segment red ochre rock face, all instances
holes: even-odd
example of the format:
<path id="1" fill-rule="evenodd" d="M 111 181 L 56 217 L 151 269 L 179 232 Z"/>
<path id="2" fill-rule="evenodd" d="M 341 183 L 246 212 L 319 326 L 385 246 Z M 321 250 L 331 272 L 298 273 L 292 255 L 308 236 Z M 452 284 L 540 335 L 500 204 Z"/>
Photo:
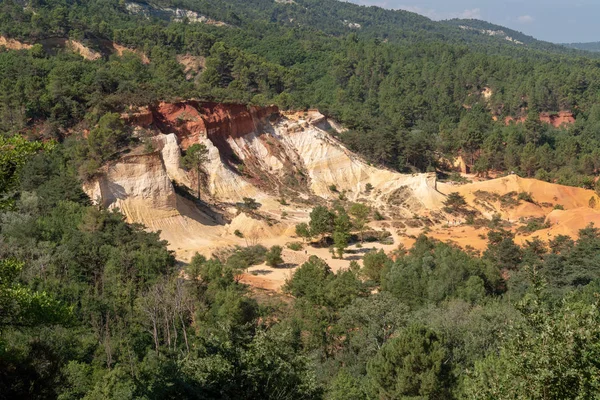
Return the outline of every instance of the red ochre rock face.
<path id="1" fill-rule="evenodd" d="M 549 124 L 555 127 L 560 127 L 564 125 L 572 125 L 575 121 L 575 117 L 573 113 L 568 111 L 563 111 L 556 113 L 548 113 L 546 112 L 540 113 L 540 122 Z M 509 116 L 505 118 L 505 124 L 507 125 L 512 122 L 517 123 L 522 123 L 526 121 L 528 117 L 524 116 L 516 118 Z"/>
<path id="2" fill-rule="evenodd" d="M 575 123 L 575 118 L 573 113 L 566 111 L 562 111 L 556 114 L 542 113 L 540 115 L 540 121 L 546 123 L 553 125 L 555 127 L 559 127 L 563 125 L 569 125 Z"/>
<path id="3" fill-rule="evenodd" d="M 199 137 L 208 137 L 215 145 L 229 138 L 238 138 L 258 130 L 261 125 L 274 114 L 278 114 L 279 110 L 276 106 L 258 107 L 235 104 L 214 103 L 190 101 L 175 103 L 161 103 L 152 110 L 153 121 L 163 133 L 175 133 L 179 139 L 180 145 L 184 150 L 198 141 Z"/>

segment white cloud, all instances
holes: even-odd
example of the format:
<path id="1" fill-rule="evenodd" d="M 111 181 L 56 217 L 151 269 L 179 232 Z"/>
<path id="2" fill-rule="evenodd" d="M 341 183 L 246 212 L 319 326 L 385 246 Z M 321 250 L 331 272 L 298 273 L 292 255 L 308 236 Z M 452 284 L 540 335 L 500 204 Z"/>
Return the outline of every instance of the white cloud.
<path id="1" fill-rule="evenodd" d="M 378 7 L 391 9 L 394 7 L 388 2 L 390 1 L 383 1 L 363 0 L 352 0 L 352 2 L 360 5 L 371 6 L 376 6 Z"/>
<path id="2" fill-rule="evenodd" d="M 521 23 L 526 24 L 534 22 L 534 18 L 532 16 L 528 15 L 522 15 L 517 18 L 517 21 Z"/>
<path id="3" fill-rule="evenodd" d="M 401 5 L 397 7 L 399 9 L 419 14 L 428 17 L 432 19 L 438 19 L 438 14 L 435 9 L 424 8 L 417 6 L 413 6 Z"/>
<path id="4" fill-rule="evenodd" d="M 419 7 L 419 6 L 401 5 L 397 8 L 404 10 L 416 13 L 427 17 L 434 20 L 441 20 L 457 18 L 462 19 L 482 19 L 480 8 L 466 9 L 462 11 L 456 12 L 440 12 L 435 9 Z"/>
<path id="5" fill-rule="evenodd" d="M 481 19 L 481 11 L 478 7 L 473 9 L 467 9 L 459 13 L 458 13 L 456 18 L 467 19 Z"/>

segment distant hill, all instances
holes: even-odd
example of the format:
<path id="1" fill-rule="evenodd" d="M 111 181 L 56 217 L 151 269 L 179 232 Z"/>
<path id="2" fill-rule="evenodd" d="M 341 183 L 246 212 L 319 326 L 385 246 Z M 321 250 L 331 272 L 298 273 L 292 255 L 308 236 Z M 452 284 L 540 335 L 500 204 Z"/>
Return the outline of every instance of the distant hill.
<path id="1" fill-rule="evenodd" d="M 600 42 L 588 42 L 584 43 L 566 43 L 562 45 L 568 47 L 570 48 L 588 51 L 593 52 L 600 52 Z"/>
<path id="2" fill-rule="evenodd" d="M 336 36 L 354 32 L 360 35 L 380 38 L 387 41 L 420 42 L 424 40 L 444 41 L 482 45 L 503 45 L 532 48 L 538 50 L 574 54 L 578 53 L 564 46 L 542 41 L 505 27 L 474 19 L 456 19 L 439 22 L 409 11 L 386 9 L 374 6 L 365 6 L 334 0 L 230 0 L 226 1 L 208 0 L 161 0 L 141 1 L 126 3 L 128 12 L 136 11 L 157 18 L 177 20 L 177 16 L 188 10 L 218 21 L 222 21 L 234 26 L 245 26 L 260 21 L 274 23 L 291 27 L 309 27 Z"/>
<path id="3" fill-rule="evenodd" d="M 466 32 L 478 35 L 493 37 L 512 43 L 519 45 L 523 45 L 540 50 L 558 52 L 569 52 L 564 45 L 556 44 L 539 40 L 531 36 L 526 35 L 521 32 L 513 30 L 509 28 L 493 24 L 485 21 L 474 19 L 454 19 L 450 20 L 442 21 L 440 23 L 458 27 Z M 578 47 L 570 46 L 570 48 L 579 49 Z"/>

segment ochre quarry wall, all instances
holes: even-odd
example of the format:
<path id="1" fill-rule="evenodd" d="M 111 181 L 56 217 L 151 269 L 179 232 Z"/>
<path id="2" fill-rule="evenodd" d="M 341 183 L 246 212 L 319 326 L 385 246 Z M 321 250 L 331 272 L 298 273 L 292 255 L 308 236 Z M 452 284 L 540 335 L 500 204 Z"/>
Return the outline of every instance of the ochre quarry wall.
<path id="1" fill-rule="evenodd" d="M 181 148 L 185 150 L 193 143 L 197 143 L 199 138 L 207 137 L 215 144 L 224 142 L 228 138 L 239 138 L 247 134 L 258 131 L 263 124 L 273 115 L 278 113 L 278 108 L 274 106 L 262 107 L 249 107 L 237 104 L 203 103 L 195 101 L 188 101 L 176 103 L 161 103 L 153 111 L 154 121 L 164 133 L 174 132 L 178 137 Z"/>
<path id="2" fill-rule="evenodd" d="M 156 209 L 169 210 L 176 209 L 176 198 L 173 186 L 169 177 L 160 153 L 155 152 L 143 155 L 124 156 L 119 160 L 106 166 L 85 184 L 84 188 L 92 200 L 96 201 L 107 207 L 116 207 L 126 211 L 132 202 L 143 202 L 148 207 Z"/>
<path id="3" fill-rule="evenodd" d="M 539 114 L 540 122 L 549 124 L 557 128 L 562 126 L 566 126 L 571 125 L 576 121 L 575 117 L 573 113 L 569 111 L 563 111 L 556 113 L 550 113 L 544 112 Z M 507 125 L 512 122 L 517 123 L 523 123 L 527 120 L 527 116 L 524 116 L 516 118 L 511 116 L 505 117 L 505 124 Z"/>
<path id="4" fill-rule="evenodd" d="M 128 124 L 154 130 L 156 134 L 153 140 L 159 149 L 170 178 L 191 188 L 198 178 L 182 170 L 179 165 L 182 152 L 195 143 L 202 143 L 207 147 L 209 160 L 204 166 L 204 191 L 217 202 L 239 202 L 244 197 L 278 197 L 285 193 L 294 196 L 315 196 L 330 200 L 338 197 L 340 192 L 345 192 L 347 197 L 354 200 L 370 198 L 385 207 L 391 206 L 401 213 L 409 214 L 422 209 L 432 210 L 439 209 L 444 196 L 435 189 L 435 176 L 424 174 L 405 175 L 370 165 L 325 131 L 334 123 L 316 110 L 280 113 L 276 106 L 261 107 L 193 101 L 164 103 L 122 114 Z M 364 192 L 368 183 L 375 189 L 369 193 Z"/>
<path id="5" fill-rule="evenodd" d="M 234 243 L 236 236 L 232 233 L 238 230 L 248 237 L 267 238 L 293 234 L 295 224 L 307 215 L 313 206 L 337 199 L 343 194 L 348 200 L 365 202 L 376 209 L 394 216 L 412 218 L 414 214 L 431 215 L 442 208 L 445 196 L 437 191 L 435 174 L 404 174 L 371 165 L 348 149 L 326 131 L 335 124 L 316 110 L 282 113 L 275 107 L 248 107 L 241 105 L 188 101 L 176 103 L 163 103 L 130 111 L 121 115 L 125 122 L 144 135 L 150 134 L 154 151 L 143 155 L 144 147 L 130 149 L 130 154 L 103 167 L 94 178 L 87 182 L 84 188 L 91 198 L 109 208 L 120 208 L 130 222 L 138 222 L 153 230 L 161 230 L 161 235 L 179 255 L 187 259 L 199 248 L 206 250 Z M 173 183 L 188 188 L 188 193 L 196 194 L 198 178 L 195 171 L 181 169 L 181 159 L 187 149 L 194 143 L 205 144 L 209 158 L 202 168 L 200 197 L 204 205 L 194 201 L 179 191 Z M 263 217 L 258 219 L 237 211 L 235 205 L 246 197 L 252 198 L 262 205 L 259 210 Z M 282 206 L 291 215 L 281 220 Z M 289 205 L 283 206 L 279 199 L 285 199 Z M 368 183 L 373 189 L 366 191 Z"/>

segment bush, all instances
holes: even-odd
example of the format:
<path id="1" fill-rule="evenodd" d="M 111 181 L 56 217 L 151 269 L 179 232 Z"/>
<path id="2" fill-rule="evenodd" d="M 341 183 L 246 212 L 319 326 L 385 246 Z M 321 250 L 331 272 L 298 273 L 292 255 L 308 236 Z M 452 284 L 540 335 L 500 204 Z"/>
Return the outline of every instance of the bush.
<path id="1" fill-rule="evenodd" d="M 464 184 L 470 183 L 471 181 L 461 175 L 460 173 L 456 172 L 452 172 L 448 177 L 448 181 L 455 182 L 459 183 Z"/>
<path id="2" fill-rule="evenodd" d="M 467 205 L 465 198 L 457 192 L 453 192 L 448 195 L 447 199 L 443 203 L 445 207 L 443 209 L 446 213 L 451 214 L 464 213 L 465 209 Z"/>
<path id="3" fill-rule="evenodd" d="M 245 269 L 250 267 L 254 265 L 258 265 L 264 262 L 267 250 L 264 246 L 260 245 L 255 246 L 241 247 L 236 247 L 234 251 L 227 260 L 226 264 L 229 266 L 235 266 L 236 269 Z"/>
<path id="4" fill-rule="evenodd" d="M 519 203 L 518 196 L 516 192 L 509 192 L 504 195 L 500 196 L 499 200 L 502 208 L 513 208 L 520 204 Z"/>
<path id="5" fill-rule="evenodd" d="M 550 225 L 544 221 L 544 218 L 532 218 L 527 221 L 527 223 L 525 226 L 519 227 L 518 232 L 522 232 L 531 233 L 537 231 L 537 230 L 546 229 L 550 227 Z"/>
<path id="6" fill-rule="evenodd" d="M 377 221 L 381 221 L 385 219 L 385 218 L 380 212 L 376 210 L 374 213 L 374 219 Z"/>
<path id="7" fill-rule="evenodd" d="M 244 236 L 242 232 L 238 230 L 235 230 L 234 233 L 234 235 L 240 238 L 243 238 Z"/>
<path id="8" fill-rule="evenodd" d="M 259 208 L 261 206 L 260 205 L 256 200 L 252 198 L 244 197 L 243 199 L 244 203 L 244 207 L 251 210 L 255 210 Z"/>
<path id="9" fill-rule="evenodd" d="M 290 250 L 297 251 L 299 251 L 303 249 L 303 244 L 300 242 L 291 242 L 286 245 Z"/>
<path id="10" fill-rule="evenodd" d="M 387 264 L 391 262 L 383 250 L 377 251 L 379 252 L 373 251 L 368 253 L 364 256 L 363 261 L 363 273 L 368 279 L 377 283 L 380 283 L 381 278 L 381 274 Z"/>
<path id="11" fill-rule="evenodd" d="M 336 186 L 336 185 L 333 184 L 329 186 L 329 190 L 332 192 L 338 192 L 338 190 Z"/>
<path id="12" fill-rule="evenodd" d="M 525 201 L 530 203 L 534 203 L 531 193 L 526 192 L 522 192 L 518 194 L 518 200 L 520 200 Z"/>
<path id="13" fill-rule="evenodd" d="M 271 247 L 271 249 L 266 253 L 265 257 L 267 265 L 274 268 L 283 263 L 283 260 L 281 256 L 283 250 L 281 246 L 275 246 Z"/>
<path id="14" fill-rule="evenodd" d="M 308 240 L 312 237 L 309 225 L 306 223 L 301 223 L 296 225 L 295 230 L 296 235 L 304 239 Z"/>

